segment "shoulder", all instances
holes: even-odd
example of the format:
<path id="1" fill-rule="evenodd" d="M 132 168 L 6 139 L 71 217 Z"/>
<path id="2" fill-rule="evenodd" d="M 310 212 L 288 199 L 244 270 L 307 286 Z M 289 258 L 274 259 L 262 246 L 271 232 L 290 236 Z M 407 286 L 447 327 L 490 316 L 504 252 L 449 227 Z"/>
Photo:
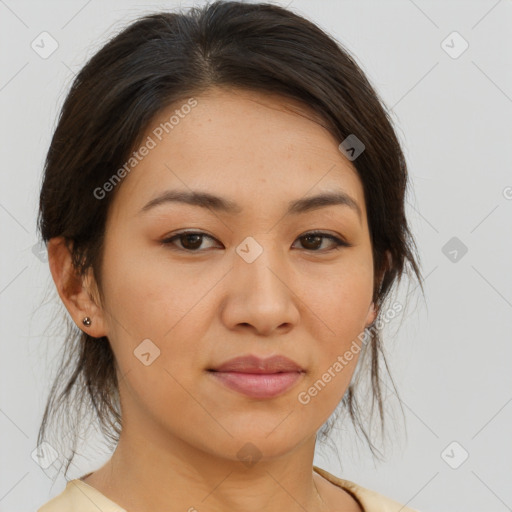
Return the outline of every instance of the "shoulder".
<path id="1" fill-rule="evenodd" d="M 392 499 L 377 492 L 361 486 L 351 481 L 339 478 L 324 470 L 316 466 L 313 466 L 314 470 L 329 481 L 353 495 L 359 502 L 365 512 L 419 512 L 417 510 L 407 507 Z"/>
<path id="2" fill-rule="evenodd" d="M 78 479 L 69 480 L 63 491 L 43 505 L 37 512 L 98 512 L 99 509 L 103 512 L 126 512 L 126 511 L 100 493 L 99 491 Z"/>

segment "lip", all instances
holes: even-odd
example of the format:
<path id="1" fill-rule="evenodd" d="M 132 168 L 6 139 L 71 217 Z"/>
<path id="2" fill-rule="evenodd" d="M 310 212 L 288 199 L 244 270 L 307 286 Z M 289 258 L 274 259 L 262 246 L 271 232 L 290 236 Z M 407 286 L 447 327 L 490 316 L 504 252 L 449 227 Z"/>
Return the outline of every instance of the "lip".
<path id="1" fill-rule="evenodd" d="M 265 358 L 261 358 L 254 355 L 242 356 L 231 359 L 210 370 L 222 372 L 235 372 L 261 374 L 271 374 L 281 372 L 304 372 L 303 368 L 292 360 L 282 355 L 277 355 Z"/>
<path id="2" fill-rule="evenodd" d="M 229 388 L 240 393 L 253 398 L 271 398 L 281 395 L 291 388 L 302 377 L 305 372 L 299 365 L 287 357 L 279 355 L 264 359 L 251 355 L 234 358 L 213 369 L 208 370 L 215 380 Z"/>
<path id="3" fill-rule="evenodd" d="M 292 387 L 298 380 L 302 378 L 303 372 L 286 372 L 267 374 L 257 374 L 233 372 L 222 372 L 210 371 L 211 375 L 222 384 L 233 390 L 252 398 L 257 398 L 264 399 L 276 397 L 284 393 Z"/>

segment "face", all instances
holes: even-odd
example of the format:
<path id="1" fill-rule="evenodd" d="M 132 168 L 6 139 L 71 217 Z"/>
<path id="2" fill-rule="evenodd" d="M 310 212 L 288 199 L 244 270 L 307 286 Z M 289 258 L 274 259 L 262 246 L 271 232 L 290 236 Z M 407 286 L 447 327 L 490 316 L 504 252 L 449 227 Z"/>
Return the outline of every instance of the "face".
<path id="1" fill-rule="evenodd" d="M 127 428 L 180 439 L 204 451 L 233 460 L 246 441 L 257 447 L 263 458 L 284 454 L 315 434 L 336 408 L 349 385 L 359 354 L 352 349 L 352 359 L 343 356 L 375 316 L 372 307 L 373 261 L 362 185 L 353 166 L 339 151 L 338 143 L 323 126 L 290 108 L 301 106 L 276 97 L 241 91 L 213 89 L 195 98 L 197 104 L 191 109 L 176 104 L 153 121 L 142 142 L 151 147 L 119 184 L 107 220 L 102 272 L 103 322 L 117 361 L 122 405 Z M 263 358 L 282 354 L 299 365 L 303 372 L 262 380 L 261 375 L 251 382 L 233 379 L 241 385 L 252 385 L 253 394 L 231 388 L 213 369 L 232 358 L 251 355 Z M 197 205 L 171 199 L 171 193 L 189 194 L 194 191 L 222 198 Z M 307 202 L 320 194 L 340 195 L 342 201 Z M 179 111 L 167 133 L 161 126 Z M 279 388 L 289 376 L 288 388 Z"/>

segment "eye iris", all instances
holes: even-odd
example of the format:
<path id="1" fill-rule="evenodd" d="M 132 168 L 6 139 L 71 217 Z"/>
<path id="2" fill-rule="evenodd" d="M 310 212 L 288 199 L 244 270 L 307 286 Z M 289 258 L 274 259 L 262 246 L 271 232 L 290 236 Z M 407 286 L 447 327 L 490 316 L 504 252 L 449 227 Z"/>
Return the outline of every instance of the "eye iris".
<path id="1" fill-rule="evenodd" d="M 306 241 L 311 241 L 312 239 L 320 242 L 320 244 L 323 237 L 318 235 L 305 235 L 307 236 L 303 237 Z M 313 246 L 316 247 L 319 245 L 314 243 L 313 242 Z M 308 246 L 306 245 L 310 242 L 308 242 L 304 245 Z M 310 248 L 312 247 L 307 247 Z"/>
<path id="2" fill-rule="evenodd" d="M 182 234 L 180 237 L 180 241 L 185 248 L 190 249 L 196 249 L 201 246 L 202 239 L 202 235 L 196 234 Z M 187 243 L 189 242 L 191 238 L 196 242 L 192 241 L 192 244 Z"/>

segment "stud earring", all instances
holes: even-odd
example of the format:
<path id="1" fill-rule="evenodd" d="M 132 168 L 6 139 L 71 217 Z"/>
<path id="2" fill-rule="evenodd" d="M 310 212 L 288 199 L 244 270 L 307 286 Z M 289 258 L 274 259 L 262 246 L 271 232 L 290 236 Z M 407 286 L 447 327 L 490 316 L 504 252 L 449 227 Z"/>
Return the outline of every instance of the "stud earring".
<path id="1" fill-rule="evenodd" d="M 91 323 L 91 319 L 87 316 L 85 317 L 84 317 L 82 321 L 85 326 L 90 326 L 92 322 Z"/>

